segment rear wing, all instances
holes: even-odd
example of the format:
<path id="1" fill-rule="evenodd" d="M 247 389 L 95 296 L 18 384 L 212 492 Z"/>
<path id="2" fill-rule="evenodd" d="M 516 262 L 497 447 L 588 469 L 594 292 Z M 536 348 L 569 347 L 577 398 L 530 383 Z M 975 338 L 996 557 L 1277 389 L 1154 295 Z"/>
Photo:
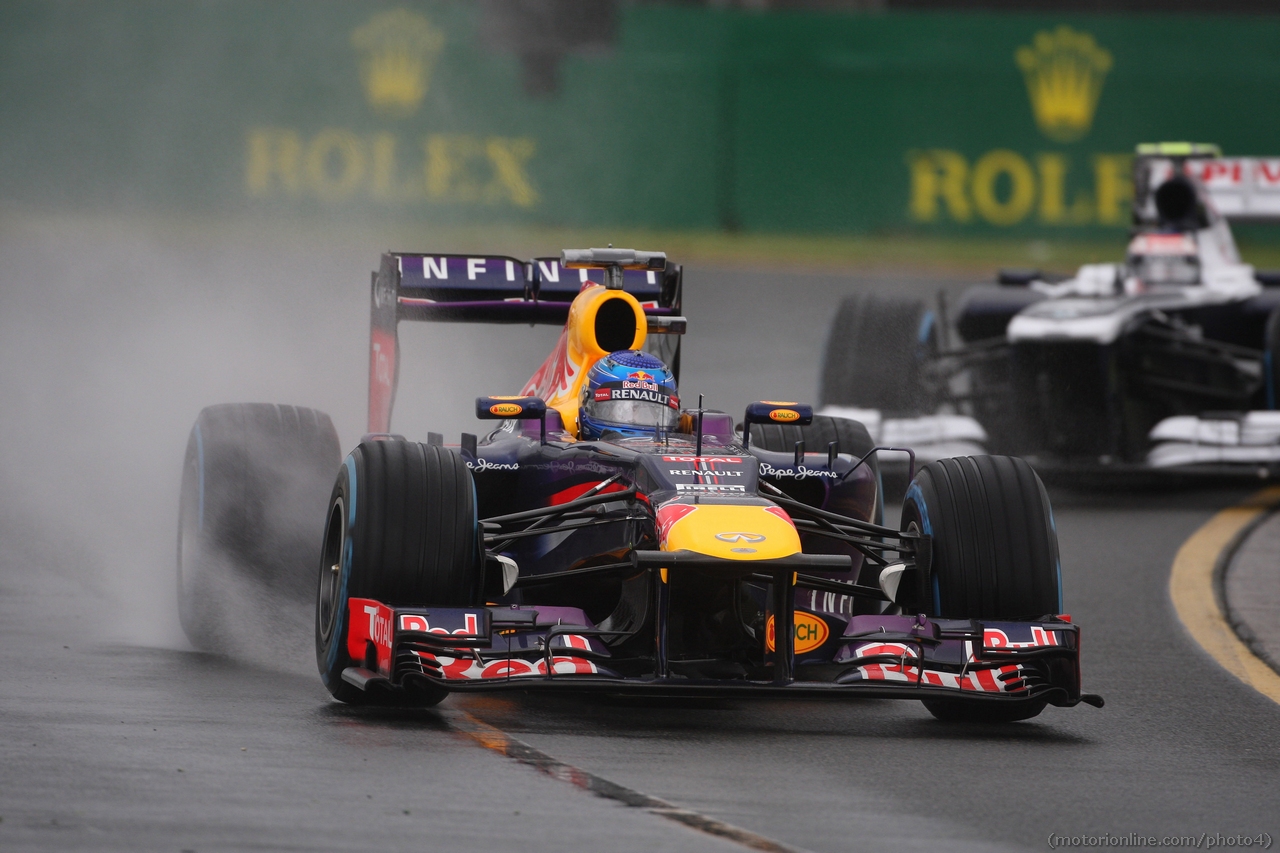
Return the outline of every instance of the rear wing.
<path id="1" fill-rule="evenodd" d="M 388 434 L 400 369 L 398 327 L 400 321 L 562 325 L 566 322 L 571 302 L 586 285 L 605 283 L 608 270 L 566 268 L 557 256 L 522 260 L 506 256 L 391 252 L 383 253 L 378 271 L 372 273 L 368 433 Z M 649 333 L 661 335 L 654 351 L 678 371 L 680 334 L 684 331 L 682 316 L 682 265 L 666 263 L 664 269 L 623 269 L 622 289 L 637 299 L 648 318 Z"/>
<path id="2" fill-rule="evenodd" d="M 1134 214 L 1137 223 L 1155 221 L 1154 191 L 1177 171 L 1181 171 L 1193 180 L 1221 216 L 1234 221 L 1280 221 L 1280 157 L 1222 157 L 1216 146 L 1185 143 L 1161 143 L 1138 146 L 1134 169 Z"/>
<path id="3" fill-rule="evenodd" d="M 1267 220 L 1280 219 L 1280 158 L 1236 157 L 1188 162 L 1188 169 L 1202 184 L 1219 212 L 1231 220 Z"/>

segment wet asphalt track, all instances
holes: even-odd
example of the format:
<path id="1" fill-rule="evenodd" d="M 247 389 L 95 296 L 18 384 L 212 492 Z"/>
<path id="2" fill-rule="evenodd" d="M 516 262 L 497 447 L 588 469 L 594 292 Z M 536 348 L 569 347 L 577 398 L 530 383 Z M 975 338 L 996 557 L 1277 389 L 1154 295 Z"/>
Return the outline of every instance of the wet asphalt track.
<path id="1" fill-rule="evenodd" d="M 179 469 L 186 432 L 201 404 L 238 399 L 277 400 L 327 409 L 349 447 L 363 425 L 367 274 L 379 247 L 358 241 L 240 236 L 235 245 L 184 230 L 5 218 L 0 239 L 0 626 L 0 850 L 739 850 L 743 847 L 567 784 L 479 745 L 463 712 L 583 771 L 789 845 L 814 851 L 1044 849 L 1049 833 L 1170 835 L 1280 831 L 1280 709 L 1236 682 L 1199 650 L 1176 622 L 1166 591 L 1168 568 L 1180 543 L 1211 514 L 1245 492 L 1055 495 L 1068 609 L 1083 627 L 1085 688 L 1106 695 L 1107 708 L 1050 709 L 1037 720 L 998 729 L 942 726 L 914 702 L 632 703 L 514 695 L 452 699 L 437 710 L 407 713 L 350 710 L 330 702 L 312 671 L 308 617 L 284 613 L 271 625 L 245 624 L 263 638 L 255 662 L 233 662 L 187 651 L 173 614 L 172 547 Z M 943 282 L 891 275 L 735 274 L 692 268 L 685 279 L 689 317 L 684 392 L 734 411 L 751 398 L 812 395 L 827 312 L 848 288 L 873 287 L 931 293 Z M 474 327 L 436 328 L 439 336 L 406 335 L 406 356 L 447 365 L 423 381 L 406 368 L 397 430 L 465 429 L 470 396 L 511 390 L 548 345 L 552 330 L 511 327 L 482 338 Z M 523 361 L 515 368 L 492 366 L 499 356 Z"/>

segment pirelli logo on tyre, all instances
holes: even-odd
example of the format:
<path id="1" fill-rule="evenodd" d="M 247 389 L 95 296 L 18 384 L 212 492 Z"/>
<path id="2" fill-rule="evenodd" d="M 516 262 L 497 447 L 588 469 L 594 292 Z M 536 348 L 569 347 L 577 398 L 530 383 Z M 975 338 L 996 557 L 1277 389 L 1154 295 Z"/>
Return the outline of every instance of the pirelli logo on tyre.
<path id="1" fill-rule="evenodd" d="M 489 410 L 493 415 L 501 417 L 512 417 L 518 415 L 523 412 L 523 407 L 515 403 L 498 403 L 490 406 Z"/>
<path id="2" fill-rule="evenodd" d="M 769 411 L 769 417 L 772 421 L 787 423 L 799 420 L 800 414 L 793 409 L 782 408 Z"/>

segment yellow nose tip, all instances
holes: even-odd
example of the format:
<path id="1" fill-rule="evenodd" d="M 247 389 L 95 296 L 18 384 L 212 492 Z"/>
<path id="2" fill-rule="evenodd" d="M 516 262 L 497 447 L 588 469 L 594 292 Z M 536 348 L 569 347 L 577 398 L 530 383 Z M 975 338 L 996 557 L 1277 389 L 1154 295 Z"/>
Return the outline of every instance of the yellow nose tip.
<path id="1" fill-rule="evenodd" d="M 771 559 L 793 555 L 801 551 L 801 544 L 796 529 L 783 512 L 775 507 L 719 505 L 697 505 L 666 528 L 661 548 L 668 551 L 685 550 L 701 554 L 735 560 L 754 560 Z"/>

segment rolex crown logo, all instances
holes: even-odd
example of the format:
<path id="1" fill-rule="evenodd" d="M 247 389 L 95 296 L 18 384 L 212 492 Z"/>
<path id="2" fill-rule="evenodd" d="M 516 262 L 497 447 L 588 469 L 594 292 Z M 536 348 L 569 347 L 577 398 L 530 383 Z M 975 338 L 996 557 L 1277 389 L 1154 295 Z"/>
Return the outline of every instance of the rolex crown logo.
<path id="1" fill-rule="evenodd" d="M 1016 61 L 1024 76 L 1037 126 L 1050 139 L 1063 143 L 1075 141 L 1088 133 L 1105 78 L 1113 63 L 1110 52 L 1098 46 L 1092 35 L 1076 31 L 1066 26 L 1059 26 L 1056 30 L 1036 32 L 1032 45 L 1022 46 L 1015 53 Z"/>
<path id="2" fill-rule="evenodd" d="M 444 43 L 444 35 L 423 17 L 403 8 L 376 15 L 352 34 L 352 44 L 360 54 L 360 74 L 367 100 L 375 112 L 391 118 L 402 118 L 412 115 L 418 108 L 428 89 L 433 68 Z"/>

